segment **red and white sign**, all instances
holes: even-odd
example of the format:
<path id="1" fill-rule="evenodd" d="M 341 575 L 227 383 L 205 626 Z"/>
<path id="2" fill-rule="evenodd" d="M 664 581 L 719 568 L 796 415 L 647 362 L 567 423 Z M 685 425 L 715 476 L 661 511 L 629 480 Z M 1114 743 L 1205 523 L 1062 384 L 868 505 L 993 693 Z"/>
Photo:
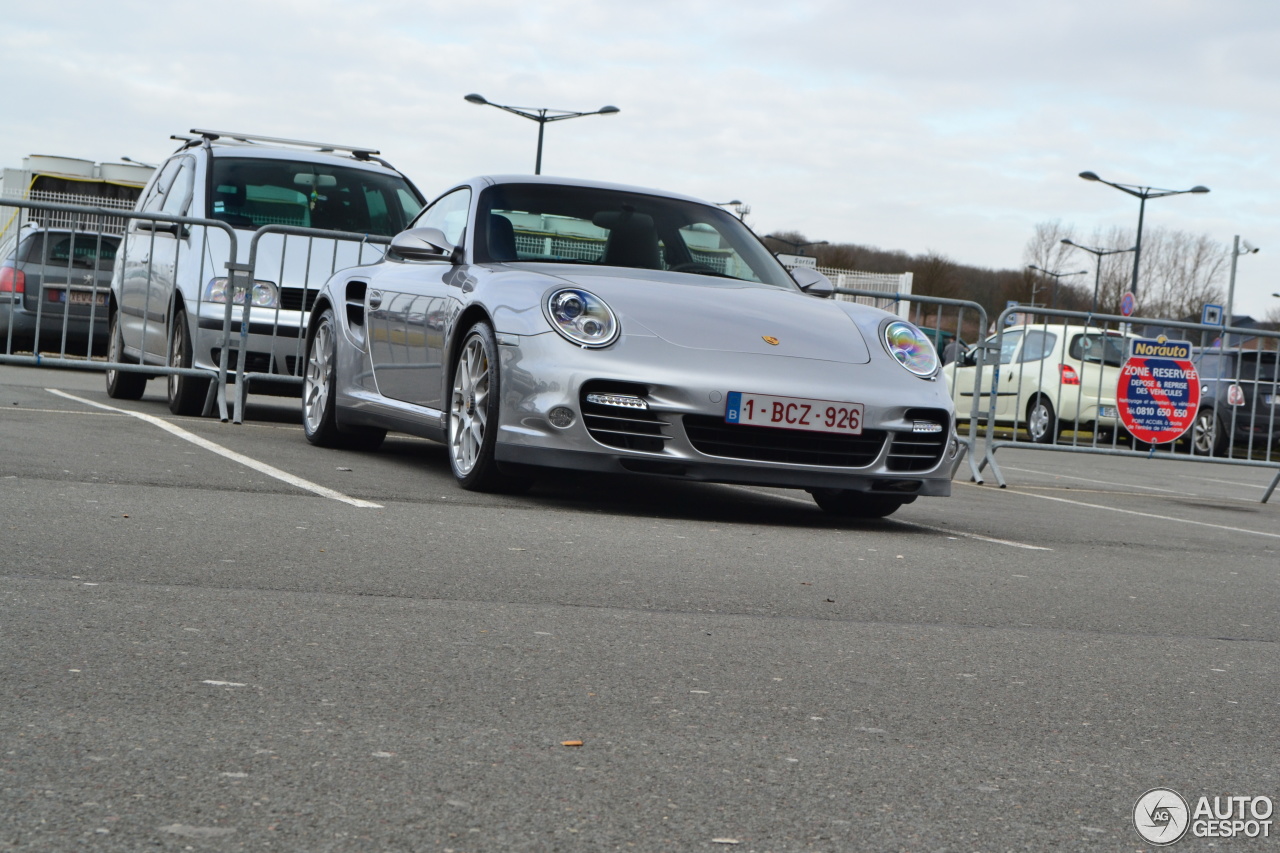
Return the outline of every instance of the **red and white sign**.
<path id="1" fill-rule="evenodd" d="M 1177 341 L 1134 339 L 1129 357 L 1121 368 L 1116 397 L 1119 418 L 1127 430 L 1138 440 L 1152 444 L 1172 443 L 1187 431 L 1194 421 L 1199 405 L 1201 392 L 1198 374 L 1191 360 L 1191 343 L 1186 341 Z"/>

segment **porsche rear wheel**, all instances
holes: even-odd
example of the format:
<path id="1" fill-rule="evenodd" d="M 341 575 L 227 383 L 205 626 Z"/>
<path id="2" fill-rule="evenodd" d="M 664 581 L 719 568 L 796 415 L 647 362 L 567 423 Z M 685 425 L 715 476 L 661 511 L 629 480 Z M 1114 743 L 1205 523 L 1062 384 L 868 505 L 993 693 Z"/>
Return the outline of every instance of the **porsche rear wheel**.
<path id="1" fill-rule="evenodd" d="M 821 509 L 828 514 L 850 518 L 873 519 L 887 517 L 914 498 L 907 499 L 840 489 L 810 489 L 810 494 Z"/>
<path id="2" fill-rule="evenodd" d="M 454 363 L 448 407 L 447 445 L 451 469 L 459 485 L 466 490 L 489 492 L 510 492 L 525 489 L 533 482 L 528 478 L 512 476 L 501 471 L 495 458 L 495 447 L 500 416 L 500 376 L 496 339 L 492 329 L 486 322 L 477 322 L 467 333 Z"/>
<path id="3" fill-rule="evenodd" d="M 302 409 L 304 433 L 308 441 L 318 446 L 359 450 L 374 450 L 381 444 L 386 434 L 385 430 L 368 427 L 350 428 L 339 428 L 336 421 L 336 326 L 332 310 L 325 309 L 308 337 L 302 399 Z"/>

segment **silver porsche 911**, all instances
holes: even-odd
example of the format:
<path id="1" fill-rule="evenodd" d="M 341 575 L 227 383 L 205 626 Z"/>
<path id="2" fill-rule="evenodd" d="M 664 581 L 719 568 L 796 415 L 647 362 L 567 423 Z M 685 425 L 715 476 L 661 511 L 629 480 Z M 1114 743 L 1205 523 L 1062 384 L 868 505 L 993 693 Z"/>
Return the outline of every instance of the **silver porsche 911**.
<path id="1" fill-rule="evenodd" d="M 665 192 L 590 182 L 523 176 L 474 178 L 440 197 L 394 239 L 384 261 L 341 271 L 327 282 L 309 316 L 303 410 L 306 437 L 316 445 L 375 448 L 390 429 L 444 442 L 457 482 L 467 490 L 514 491 L 555 468 L 806 489 L 826 512 L 858 517 L 883 517 L 919 496 L 948 496 L 956 451 L 953 408 L 932 343 L 915 327 L 892 313 L 832 298 L 832 283 L 812 269 L 788 272 L 744 224 L 716 206 Z"/>

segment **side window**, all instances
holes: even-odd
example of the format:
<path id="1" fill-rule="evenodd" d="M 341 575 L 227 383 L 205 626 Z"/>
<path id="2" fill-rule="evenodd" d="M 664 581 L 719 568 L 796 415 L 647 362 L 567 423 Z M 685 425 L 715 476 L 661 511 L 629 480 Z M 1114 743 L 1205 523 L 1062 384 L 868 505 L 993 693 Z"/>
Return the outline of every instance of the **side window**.
<path id="1" fill-rule="evenodd" d="M 160 212 L 181 217 L 187 213 L 190 206 L 193 185 L 194 167 L 189 158 L 185 158 L 169 189 L 165 193 Z"/>
<path id="2" fill-rule="evenodd" d="M 1057 337 L 1055 333 L 1038 330 L 1031 330 L 1026 333 L 1025 340 L 1019 359 L 1020 363 L 1043 360 L 1053 349 L 1056 343 Z"/>
<path id="3" fill-rule="evenodd" d="M 1021 340 L 1022 334 L 1021 330 L 1012 332 L 1007 332 L 1003 335 L 999 357 L 999 364 L 1008 364 L 1012 363 L 1015 353 Z M 994 344 L 996 339 L 994 337 L 988 340 L 987 344 Z"/>
<path id="4" fill-rule="evenodd" d="M 432 227 L 440 229 L 452 245 L 459 245 L 465 231 L 471 196 L 470 188 L 462 188 L 446 195 L 426 209 L 414 224 L 415 227 Z"/>
<path id="5" fill-rule="evenodd" d="M 166 162 L 149 190 L 141 208 L 142 211 L 151 213 L 160 212 L 167 192 L 175 177 L 182 163 L 182 158 L 175 157 Z"/>

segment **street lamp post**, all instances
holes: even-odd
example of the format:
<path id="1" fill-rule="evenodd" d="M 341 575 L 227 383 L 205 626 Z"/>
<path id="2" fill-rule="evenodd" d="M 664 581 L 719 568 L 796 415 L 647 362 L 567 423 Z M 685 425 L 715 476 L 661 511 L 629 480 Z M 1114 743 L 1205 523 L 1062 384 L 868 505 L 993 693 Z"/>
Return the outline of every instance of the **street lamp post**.
<path id="1" fill-rule="evenodd" d="M 1091 305 L 1091 313 L 1096 313 L 1099 290 L 1100 286 L 1101 258 L 1108 255 L 1135 252 L 1137 247 L 1125 249 L 1113 249 L 1109 250 L 1089 247 L 1074 243 L 1071 239 L 1063 238 L 1060 243 L 1080 249 L 1095 255 L 1097 263 L 1095 283 Z"/>
<path id="2" fill-rule="evenodd" d="M 529 119 L 538 123 L 538 139 L 535 166 L 535 174 L 540 174 L 543 145 L 544 129 L 546 123 L 591 115 L 612 115 L 621 111 L 616 106 L 606 105 L 595 111 L 585 112 L 558 110 L 543 108 L 527 108 L 496 104 L 475 93 L 464 96 L 465 101 L 479 105 L 488 105 Z"/>
<path id="3" fill-rule="evenodd" d="M 730 201 L 715 204 L 722 207 L 733 207 L 735 213 L 741 221 L 745 222 L 745 216 L 751 212 L 751 206 L 739 200 L 735 199 Z"/>
<path id="4" fill-rule="evenodd" d="M 1136 297 L 1138 293 L 1138 278 L 1145 203 L 1148 198 L 1157 198 L 1188 193 L 1201 194 L 1210 192 L 1209 188 L 1199 185 L 1186 190 L 1171 190 L 1149 187 L 1116 183 L 1101 178 L 1092 171 L 1079 172 L 1079 177 L 1086 180 L 1103 183 L 1140 199 L 1140 207 L 1134 253 L 1134 262 L 1132 282 L 1130 291 Z"/>
<path id="5" fill-rule="evenodd" d="M 1059 279 L 1070 276 L 1086 274 L 1088 270 L 1082 270 L 1070 272 L 1052 271 L 1047 270 L 1035 265 L 1029 265 L 1028 268 L 1052 277 L 1054 280 L 1051 309 L 1056 309 L 1057 305 L 1058 287 Z M 1033 288 L 1032 307 L 1034 307 L 1034 290 Z"/>
<path id="6" fill-rule="evenodd" d="M 830 241 L 821 241 L 807 242 L 795 241 L 770 234 L 765 236 L 765 239 L 771 239 L 791 246 L 797 255 L 804 256 L 804 248 L 812 246 L 828 245 Z"/>
<path id="7" fill-rule="evenodd" d="M 1239 235 L 1235 235 L 1233 244 L 1232 259 L 1229 281 L 1229 287 L 1227 299 L 1225 323 L 1228 327 L 1232 325 L 1234 318 L 1234 293 L 1238 258 L 1243 255 L 1256 253 L 1260 250 L 1247 241 L 1242 241 Z M 1224 335 L 1224 346 L 1228 345 L 1230 335 Z"/>

